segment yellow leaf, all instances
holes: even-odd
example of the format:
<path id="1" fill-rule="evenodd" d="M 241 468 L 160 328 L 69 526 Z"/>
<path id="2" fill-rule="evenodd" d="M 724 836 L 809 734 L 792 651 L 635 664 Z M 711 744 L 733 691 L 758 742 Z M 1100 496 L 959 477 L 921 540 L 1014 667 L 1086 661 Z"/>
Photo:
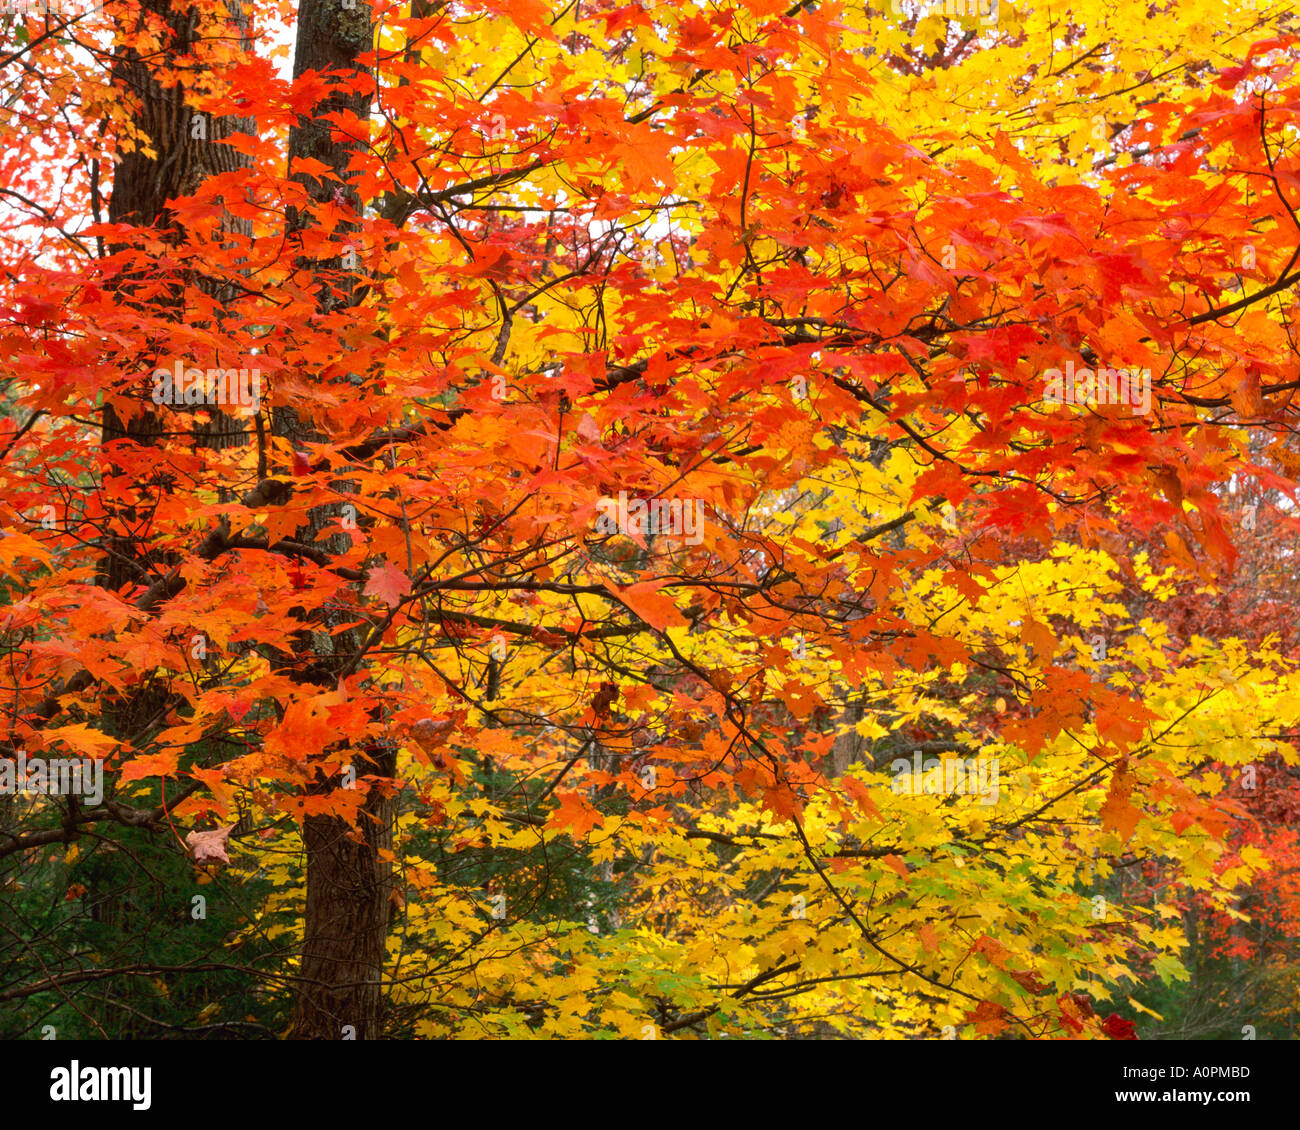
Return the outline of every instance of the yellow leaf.
<path id="1" fill-rule="evenodd" d="M 1162 1015 L 1146 1007 L 1130 995 L 1127 999 L 1128 1003 L 1137 1011 L 1153 1017 L 1158 1020 L 1163 1021 Z"/>

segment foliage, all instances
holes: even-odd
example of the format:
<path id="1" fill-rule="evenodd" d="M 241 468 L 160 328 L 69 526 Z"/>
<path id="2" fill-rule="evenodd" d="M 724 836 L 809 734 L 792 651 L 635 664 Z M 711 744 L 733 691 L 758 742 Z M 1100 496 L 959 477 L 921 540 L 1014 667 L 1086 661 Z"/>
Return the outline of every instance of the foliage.
<path id="1" fill-rule="evenodd" d="M 52 796 L 0 814 L 0 868 L 18 961 L 0 987 L 24 1003 L 15 1034 L 51 1016 L 83 1032 L 286 1030 L 312 886 L 313 818 L 373 851 L 385 874 L 384 1032 L 414 1037 L 1104 1037 L 1155 1035 L 1201 960 L 1274 962 L 1251 1023 L 1283 1032 L 1294 1009 L 1296 699 L 1293 626 L 1283 610 L 1294 563 L 1298 122 L 1293 15 L 1283 4 L 1001 5 L 998 23 L 824 2 L 673 5 L 476 0 L 321 11 L 365 47 L 355 69 L 284 75 L 263 41 L 291 7 L 210 3 L 121 0 L 104 21 L 27 37 L 5 85 L 0 363 L 7 383 L 0 498 L 5 756 L 102 758 L 107 793 L 95 806 Z M 102 208 L 134 159 L 164 163 L 196 138 L 240 157 L 147 216 Z M 253 404 L 157 401 L 155 371 L 255 372 Z M 1049 381 L 1065 369 L 1149 371 L 1148 397 L 1053 403 Z M 165 130 L 141 109 L 122 62 L 144 65 L 180 109 Z M 186 856 L 186 835 L 231 826 L 230 865 Z M 120 900 L 128 921 L 84 920 L 77 887 Z M 914 750 L 941 766 L 899 790 Z M 178 47 L 169 19 L 189 15 L 200 34 Z M 92 980 L 125 947 L 134 972 Z M 185 921 L 202 878 L 211 916 Z M 1280 594 L 1270 614 L 1245 618 L 1258 593 Z M 676 505 L 638 526 L 637 501 Z M 1267 926 L 1258 936 L 1232 933 L 1242 913 Z M 312 123 L 316 157 L 294 146 Z M 1188 961 L 1190 916 L 1205 925 Z"/>

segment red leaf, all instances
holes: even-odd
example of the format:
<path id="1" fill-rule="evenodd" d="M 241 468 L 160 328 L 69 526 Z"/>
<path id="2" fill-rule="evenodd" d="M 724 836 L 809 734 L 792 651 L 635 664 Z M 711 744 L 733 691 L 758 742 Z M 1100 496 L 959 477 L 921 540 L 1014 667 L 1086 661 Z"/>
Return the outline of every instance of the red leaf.
<path id="1" fill-rule="evenodd" d="M 403 598 L 412 591 L 411 581 L 405 573 L 390 564 L 386 563 L 370 570 L 366 585 L 363 591 L 364 595 L 378 597 L 390 606 L 395 608 L 401 604 Z"/>
<path id="2" fill-rule="evenodd" d="M 1102 1029 L 1111 1039 L 1120 1040 L 1137 1040 L 1134 1022 L 1121 1018 L 1118 1014 L 1111 1014 L 1105 1018 L 1102 1024 Z"/>

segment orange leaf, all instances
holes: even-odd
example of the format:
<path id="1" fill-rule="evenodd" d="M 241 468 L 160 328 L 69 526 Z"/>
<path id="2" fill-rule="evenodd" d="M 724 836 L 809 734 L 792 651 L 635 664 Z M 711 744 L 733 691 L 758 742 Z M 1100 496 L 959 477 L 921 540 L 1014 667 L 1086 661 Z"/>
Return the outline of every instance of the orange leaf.
<path id="1" fill-rule="evenodd" d="M 1002 1006 L 990 1001 L 981 1001 L 978 1007 L 974 1010 L 966 1013 L 966 1019 L 974 1024 L 977 1032 L 981 1035 L 995 1036 L 1001 1033 L 1007 1026 L 1006 1015 L 1006 1009 Z"/>
<path id="2" fill-rule="evenodd" d="M 868 788 L 860 781 L 853 777 L 846 776 L 840 779 L 840 784 L 844 791 L 854 800 L 858 807 L 865 815 L 872 816 L 878 815 L 878 809 L 872 800 Z"/>
<path id="3" fill-rule="evenodd" d="M 986 935 L 981 935 L 971 947 L 971 952 L 980 954 L 991 964 L 1005 972 L 1007 964 L 1010 957 L 1010 952 L 1005 946 Z"/>
<path id="4" fill-rule="evenodd" d="M 1130 803 L 1134 782 L 1126 761 L 1121 761 L 1112 774 L 1108 794 L 1100 812 L 1103 828 L 1118 831 L 1126 842 L 1132 835 L 1140 815 L 1139 810 Z"/>
<path id="5" fill-rule="evenodd" d="M 579 793 L 574 790 L 558 794 L 560 804 L 550 815 L 547 823 L 549 827 L 567 828 L 576 833 L 582 834 L 596 827 L 603 826 L 604 816 L 597 810 Z"/>
<path id="6" fill-rule="evenodd" d="M 165 777 L 174 774 L 177 770 L 178 751 L 164 751 L 151 755 L 137 757 L 123 765 L 118 778 L 120 783 L 152 777 Z"/>
<path id="7" fill-rule="evenodd" d="M 607 579 L 604 586 L 620 601 L 656 630 L 663 631 L 670 626 L 684 626 L 688 623 L 678 610 L 672 598 L 659 592 L 665 582 L 658 580 L 645 581 L 624 588 Z"/>
<path id="8" fill-rule="evenodd" d="M 903 878 L 907 880 L 909 873 L 906 862 L 898 856 L 894 854 L 888 854 L 881 857 L 881 861 L 891 868 Z"/>
<path id="9" fill-rule="evenodd" d="M 924 948 L 928 953 L 937 953 L 939 949 L 939 943 L 936 929 L 933 924 L 929 922 L 925 922 L 919 928 L 918 933 Z"/>
<path id="10" fill-rule="evenodd" d="M 44 732 L 47 743 L 61 741 L 80 755 L 95 758 L 105 758 L 119 744 L 118 739 L 84 724 L 77 723 L 59 727 L 49 728 Z"/>
<path id="11" fill-rule="evenodd" d="M 1027 617 L 1022 624 L 1021 635 L 1021 640 L 1033 648 L 1036 658 L 1044 660 L 1049 659 L 1055 655 L 1058 647 L 1056 638 L 1049 627 L 1031 617 Z"/>
<path id="12" fill-rule="evenodd" d="M 789 819 L 798 816 L 802 811 L 802 806 L 798 798 L 789 786 L 783 782 L 777 782 L 771 785 L 764 785 L 762 791 L 762 807 L 778 816 Z"/>

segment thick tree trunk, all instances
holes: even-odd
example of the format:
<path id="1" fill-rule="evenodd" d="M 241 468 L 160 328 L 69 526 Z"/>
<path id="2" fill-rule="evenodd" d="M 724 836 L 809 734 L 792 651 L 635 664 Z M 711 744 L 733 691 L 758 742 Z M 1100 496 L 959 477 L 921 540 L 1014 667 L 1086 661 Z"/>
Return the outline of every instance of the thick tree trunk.
<path id="1" fill-rule="evenodd" d="M 302 829 L 307 861 L 307 893 L 301 987 L 291 1028 L 294 1038 L 369 1038 L 378 1033 L 391 878 L 377 851 L 391 842 L 392 802 L 373 790 L 362 809 L 357 830 L 332 817 L 310 817 Z M 208 175 L 248 166 L 248 158 L 218 141 L 232 133 L 254 129 L 246 119 L 199 120 L 186 104 L 182 87 L 164 88 L 157 80 L 158 70 L 190 55 L 205 31 L 195 10 L 176 11 L 171 0 L 145 0 L 146 8 L 164 21 L 164 40 L 156 53 L 144 59 L 127 46 L 117 50 L 112 71 L 116 85 L 130 98 L 132 123 L 149 139 L 153 157 L 139 149 L 123 155 L 115 168 L 108 220 L 160 227 L 174 243 L 185 237 L 168 210 L 169 200 L 194 192 Z M 364 0 L 349 8 L 334 0 L 302 0 L 294 64 L 295 78 L 307 72 L 356 69 L 356 57 L 372 48 L 371 12 Z M 312 157 L 336 170 L 346 185 L 351 145 L 334 140 L 325 118 L 333 110 L 348 109 L 365 122 L 370 104 L 364 95 L 344 94 L 328 97 L 290 132 L 290 170 L 297 158 Z M 148 400 L 146 377 L 156 367 L 169 367 L 174 357 L 139 357 L 142 378 L 140 411 L 128 419 L 107 405 L 102 414 L 102 440 L 152 444 L 173 423 Z M 139 578 L 138 564 L 146 559 L 133 531 L 137 514 L 129 504 L 118 508 L 100 582 L 114 588 Z M 330 686 L 345 657 L 335 657 L 335 636 L 307 628 L 300 634 L 302 666 L 313 670 L 306 678 Z M 241 420 L 210 410 L 211 422 L 194 427 L 196 446 L 215 449 L 247 443 Z M 273 412 L 272 431 L 297 443 L 318 436 L 290 409 Z M 313 200 L 360 205 L 355 191 L 305 176 L 301 178 Z M 173 303 L 178 320 L 184 313 L 184 279 L 178 276 L 170 291 L 148 293 L 151 310 Z M 377 750 L 372 765 L 355 767 L 358 774 L 393 775 L 393 751 Z M 119 302 L 130 304 L 138 284 L 156 285 L 156 278 L 137 280 L 126 274 L 114 284 Z M 341 551 L 316 535 L 331 518 L 323 509 L 300 538 Z M 354 301 L 355 291 L 329 298 L 322 284 L 321 314 Z M 230 0 L 231 19 L 244 36 L 249 24 L 238 0 Z M 305 265 L 329 273 L 337 288 L 338 260 Z M 222 303 L 221 286 L 200 278 L 195 284 Z M 302 216 L 289 216 L 290 238 L 308 222 Z M 325 791 L 337 782 L 319 781 L 316 788 Z M 197 357 L 192 362 L 202 368 L 214 367 Z M 226 229 L 237 230 L 236 222 L 227 217 Z"/>
<path id="2" fill-rule="evenodd" d="M 390 869 L 379 860 L 378 849 L 391 847 L 391 804 L 372 792 L 363 808 L 358 830 L 335 818 L 318 816 L 304 820 L 303 836 L 307 859 L 307 880 L 304 943 L 299 992 L 291 1036 L 298 1039 L 374 1038 L 379 1033 L 382 1011 L 381 985 L 389 920 L 391 881 Z M 390 751 L 377 756 L 373 772 L 388 777 L 395 773 L 394 754 Z"/>
<path id="3" fill-rule="evenodd" d="M 208 17 L 202 23 L 196 10 L 176 11 L 171 0 L 144 0 L 137 17 L 158 16 L 165 30 L 157 51 L 145 58 L 119 38 L 111 71 L 114 85 L 128 103 L 132 128 L 149 140 L 149 153 L 142 145 L 122 154 L 115 164 L 108 206 L 108 222 L 160 228 L 167 243 L 180 243 L 185 235 L 167 206 L 174 198 L 191 194 L 211 175 L 250 167 L 248 156 L 219 141 L 235 133 L 250 132 L 256 127 L 252 118 L 220 117 L 210 120 L 188 108 L 182 85 L 164 87 L 157 78 L 161 70 L 194 65 L 193 52 L 206 36 L 229 39 L 229 27 Z M 168 427 L 167 413 L 155 409 L 148 394 L 149 376 L 156 367 L 171 368 L 171 357 L 143 356 L 134 360 L 141 370 L 140 410 L 127 420 L 108 402 L 101 413 L 102 443 L 124 440 L 152 445 Z M 116 532 L 107 539 L 108 554 L 101 567 L 100 583 L 115 590 L 139 575 L 131 563 L 146 557 L 132 533 L 138 515 L 130 505 L 115 510 Z M 179 322 L 184 316 L 184 281 L 180 278 L 160 296 L 154 287 L 156 279 L 135 279 L 128 273 L 112 282 L 119 304 L 134 304 L 137 287 L 143 283 L 144 301 L 154 313 L 171 305 Z M 196 446 L 213 449 L 246 444 L 243 421 L 211 409 L 209 422 L 194 426 Z M 228 0 L 228 18 L 246 51 L 251 45 L 248 16 L 241 0 Z M 196 286 L 222 303 L 230 298 L 221 285 L 200 277 Z M 251 232 L 249 222 L 225 215 L 223 230 Z M 110 245 L 110 253 L 123 248 Z"/>
<path id="4" fill-rule="evenodd" d="M 382 978 L 390 911 L 391 875 L 378 850 L 391 844 L 393 805 L 379 790 L 371 789 L 360 811 L 357 829 L 330 815 L 305 818 L 303 832 L 307 871 L 304 941 L 299 990 L 291 1031 L 294 1039 L 375 1038 L 382 1023 Z M 362 1 L 349 9 L 335 0 L 301 0 L 294 63 L 295 78 L 312 71 L 360 71 L 356 59 L 373 48 L 370 6 Z M 297 160 L 307 157 L 331 167 L 345 187 L 308 176 L 299 177 L 311 198 L 360 209 L 359 198 L 349 184 L 348 166 L 354 146 L 367 140 L 341 141 L 332 136 L 327 116 L 339 110 L 349 111 L 364 123 L 369 117 L 369 99 L 365 94 L 339 93 L 329 96 L 291 130 L 289 142 L 290 174 Z M 310 650 L 315 680 L 329 686 L 348 658 L 336 652 L 338 642 L 360 647 L 360 638 L 347 633 L 304 631 L 303 642 Z M 339 258 L 300 264 L 320 273 L 318 310 L 322 316 L 357 302 L 356 286 L 338 291 Z M 280 408 L 275 412 L 274 432 L 297 443 L 319 435 L 290 409 Z M 319 531 L 333 519 L 330 508 L 321 508 L 300 538 L 339 552 L 345 548 L 342 537 L 320 538 Z M 372 746 L 373 765 L 355 767 L 358 776 L 391 777 L 395 771 L 395 750 Z M 307 224 L 303 215 L 290 214 L 290 238 Z M 317 783 L 318 792 L 337 787 L 337 779 Z"/>
<path id="5" fill-rule="evenodd" d="M 187 236 L 168 207 L 173 199 L 194 193 L 209 176 L 249 166 L 244 154 L 218 142 L 229 135 L 254 129 L 253 119 L 229 117 L 195 120 L 181 85 L 166 87 L 158 80 L 161 72 L 187 69 L 203 80 L 193 54 L 206 37 L 230 42 L 232 25 L 246 51 L 251 45 L 248 17 L 240 0 L 230 0 L 227 19 L 174 9 L 173 0 L 144 0 L 136 18 L 158 17 L 163 31 L 156 50 L 142 57 L 127 41 L 139 28 L 120 25 L 111 71 L 114 88 L 124 102 L 132 131 L 149 142 L 120 155 L 114 166 L 106 213 L 110 223 L 157 228 L 167 244 L 179 245 Z M 137 483 L 127 501 L 106 503 L 105 555 L 99 561 L 97 583 L 112 590 L 147 581 L 143 570 L 156 556 L 147 546 L 148 517 L 152 508 L 150 493 L 167 489 L 162 475 L 147 484 Z M 181 417 L 155 407 L 150 396 L 152 370 L 170 366 L 166 340 L 159 340 L 155 350 L 129 359 L 139 371 L 139 403 L 128 417 L 106 401 L 101 412 L 101 442 L 152 446 Z M 159 291 L 155 263 L 145 273 L 125 272 L 108 281 L 117 302 L 178 323 L 185 319 L 185 279 L 178 275 Z M 107 927 L 127 929 L 130 911 L 122 901 L 121 880 L 111 867 L 87 872 L 85 900 L 96 920 Z M 164 705 L 165 693 L 145 690 L 105 704 L 109 729 L 126 734 Z M 195 447 L 215 449 L 246 443 L 243 421 L 211 409 L 209 422 L 193 426 Z M 193 283 L 221 307 L 232 297 L 222 285 L 200 277 Z M 107 1022 L 114 1009 L 108 1001 L 92 1005 L 87 1015 Z M 225 215 L 222 225 L 224 231 L 252 231 L 247 222 Z M 110 254 L 129 249 L 121 244 L 109 244 Z"/>

